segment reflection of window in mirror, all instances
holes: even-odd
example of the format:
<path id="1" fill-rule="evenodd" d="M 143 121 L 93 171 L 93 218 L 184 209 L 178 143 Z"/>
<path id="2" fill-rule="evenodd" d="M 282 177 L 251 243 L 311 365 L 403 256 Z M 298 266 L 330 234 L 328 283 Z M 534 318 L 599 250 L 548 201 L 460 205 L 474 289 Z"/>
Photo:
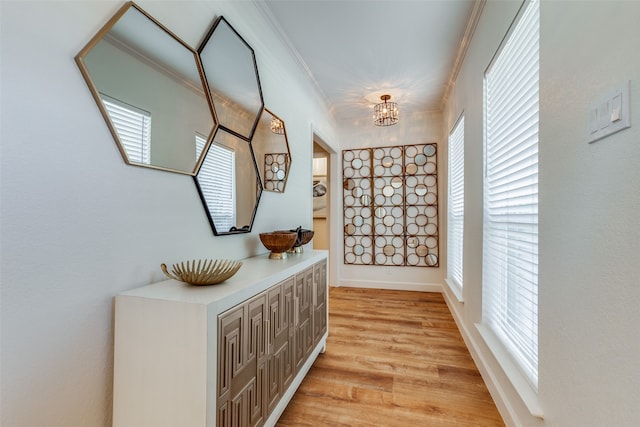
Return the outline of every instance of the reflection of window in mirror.
<path id="1" fill-rule="evenodd" d="M 216 203 L 207 203 L 210 215 L 218 232 L 227 232 L 236 224 L 235 197 L 236 192 L 235 171 L 235 155 L 234 151 L 226 147 L 211 143 L 208 153 L 198 173 L 198 181 L 202 191 L 206 195 L 208 200 L 215 200 Z M 196 151 L 199 153 L 203 150 L 206 143 L 206 138 L 198 134 L 195 135 L 196 144 Z"/>
<path id="2" fill-rule="evenodd" d="M 101 97 L 111 121 L 119 136 L 122 145 L 126 152 L 130 162 L 134 163 L 147 164 L 151 163 L 150 147 L 151 135 L 151 113 L 113 98 L 101 93 Z"/>
<path id="3" fill-rule="evenodd" d="M 195 157 L 196 161 L 198 161 L 206 144 L 207 140 L 208 139 L 204 136 L 196 132 L 195 135 Z"/>

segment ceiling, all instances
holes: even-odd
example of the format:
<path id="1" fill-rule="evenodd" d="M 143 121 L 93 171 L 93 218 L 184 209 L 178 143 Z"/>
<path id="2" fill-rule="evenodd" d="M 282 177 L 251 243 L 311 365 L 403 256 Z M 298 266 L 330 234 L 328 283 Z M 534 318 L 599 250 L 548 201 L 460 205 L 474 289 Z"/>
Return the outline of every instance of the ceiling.
<path id="1" fill-rule="evenodd" d="M 317 85 L 336 117 L 347 120 L 371 120 L 373 106 L 383 94 L 390 94 L 399 107 L 401 117 L 416 112 L 439 111 L 451 76 L 457 66 L 459 53 L 464 51 L 465 43 L 480 1 L 469 0 L 264 0 L 263 5 L 266 13 Z"/>

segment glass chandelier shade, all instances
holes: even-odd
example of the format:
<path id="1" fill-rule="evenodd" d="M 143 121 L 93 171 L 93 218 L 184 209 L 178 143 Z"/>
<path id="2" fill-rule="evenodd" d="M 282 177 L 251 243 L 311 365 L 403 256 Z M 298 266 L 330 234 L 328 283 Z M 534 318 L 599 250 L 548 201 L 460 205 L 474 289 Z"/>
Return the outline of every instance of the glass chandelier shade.
<path id="1" fill-rule="evenodd" d="M 382 95 L 380 98 L 383 102 L 375 105 L 373 118 L 375 126 L 389 126 L 397 124 L 399 119 L 399 113 L 397 103 L 393 102 L 387 102 L 392 97 L 389 95 Z"/>

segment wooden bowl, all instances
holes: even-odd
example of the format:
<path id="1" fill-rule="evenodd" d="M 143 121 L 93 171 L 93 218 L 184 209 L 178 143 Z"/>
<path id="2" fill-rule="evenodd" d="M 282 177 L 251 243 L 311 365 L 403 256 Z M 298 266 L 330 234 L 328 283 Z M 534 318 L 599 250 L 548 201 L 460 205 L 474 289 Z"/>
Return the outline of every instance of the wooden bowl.
<path id="1" fill-rule="evenodd" d="M 301 246 L 306 244 L 310 242 L 314 235 L 314 230 L 310 230 L 302 229 L 297 233 L 299 234 L 298 239 L 295 246 Z"/>
<path id="2" fill-rule="evenodd" d="M 261 233 L 259 234 L 262 244 L 271 251 L 269 258 L 272 259 L 286 259 L 287 257 L 286 252 L 293 247 L 296 242 L 297 236 L 296 232 L 277 231 L 273 232 Z"/>
<path id="3" fill-rule="evenodd" d="M 294 253 L 299 254 L 304 252 L 302 246 L 310 242 L 314 235 L 314 231 L 312 230 L 303 229 L 299 227 L 294 230 L 289 230 L 289 232 L 295 232 L 297 235 L 296 241 L 291 249 L 288 250 L 289 253 Z M 280 230 L 279 232 L 288 232 L 285 230 Z"/>
<path id="4" fill-rule="evenodd" d="M 163 262 L 160 267 L 167 277 L 180 281 L 194 285 L 212 285 L 220 283 L 232 277 L 242 266 L 242 262 L 231 260 L 203 260 L 194 260 L 172 265 L 172 274 L 168 272 L 167 267 Z"/>

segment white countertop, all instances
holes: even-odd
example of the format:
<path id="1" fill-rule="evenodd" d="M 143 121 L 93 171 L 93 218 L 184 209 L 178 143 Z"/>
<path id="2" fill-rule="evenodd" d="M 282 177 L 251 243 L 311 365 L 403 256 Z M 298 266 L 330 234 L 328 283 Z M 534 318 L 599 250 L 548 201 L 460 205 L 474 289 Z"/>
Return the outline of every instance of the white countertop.
<path id="1" fill-rule="evenodd" d="M 327 251 L 313 250 L 306 250 L 301 254 L 290 254 L 286 260 L 270 260 L 266 254 L 241 260 L 243 264 L 239 271 L 231 278 L 217 285 L 199 286 L 191 285 L 174 280 L 168 280 L 141 287 L 119 294 L 118 297 L 136 297 L 186 303 L 218 306 L 219 311 L 232 307 L 283 280 L 322 260 L 327 258 Z"/>

